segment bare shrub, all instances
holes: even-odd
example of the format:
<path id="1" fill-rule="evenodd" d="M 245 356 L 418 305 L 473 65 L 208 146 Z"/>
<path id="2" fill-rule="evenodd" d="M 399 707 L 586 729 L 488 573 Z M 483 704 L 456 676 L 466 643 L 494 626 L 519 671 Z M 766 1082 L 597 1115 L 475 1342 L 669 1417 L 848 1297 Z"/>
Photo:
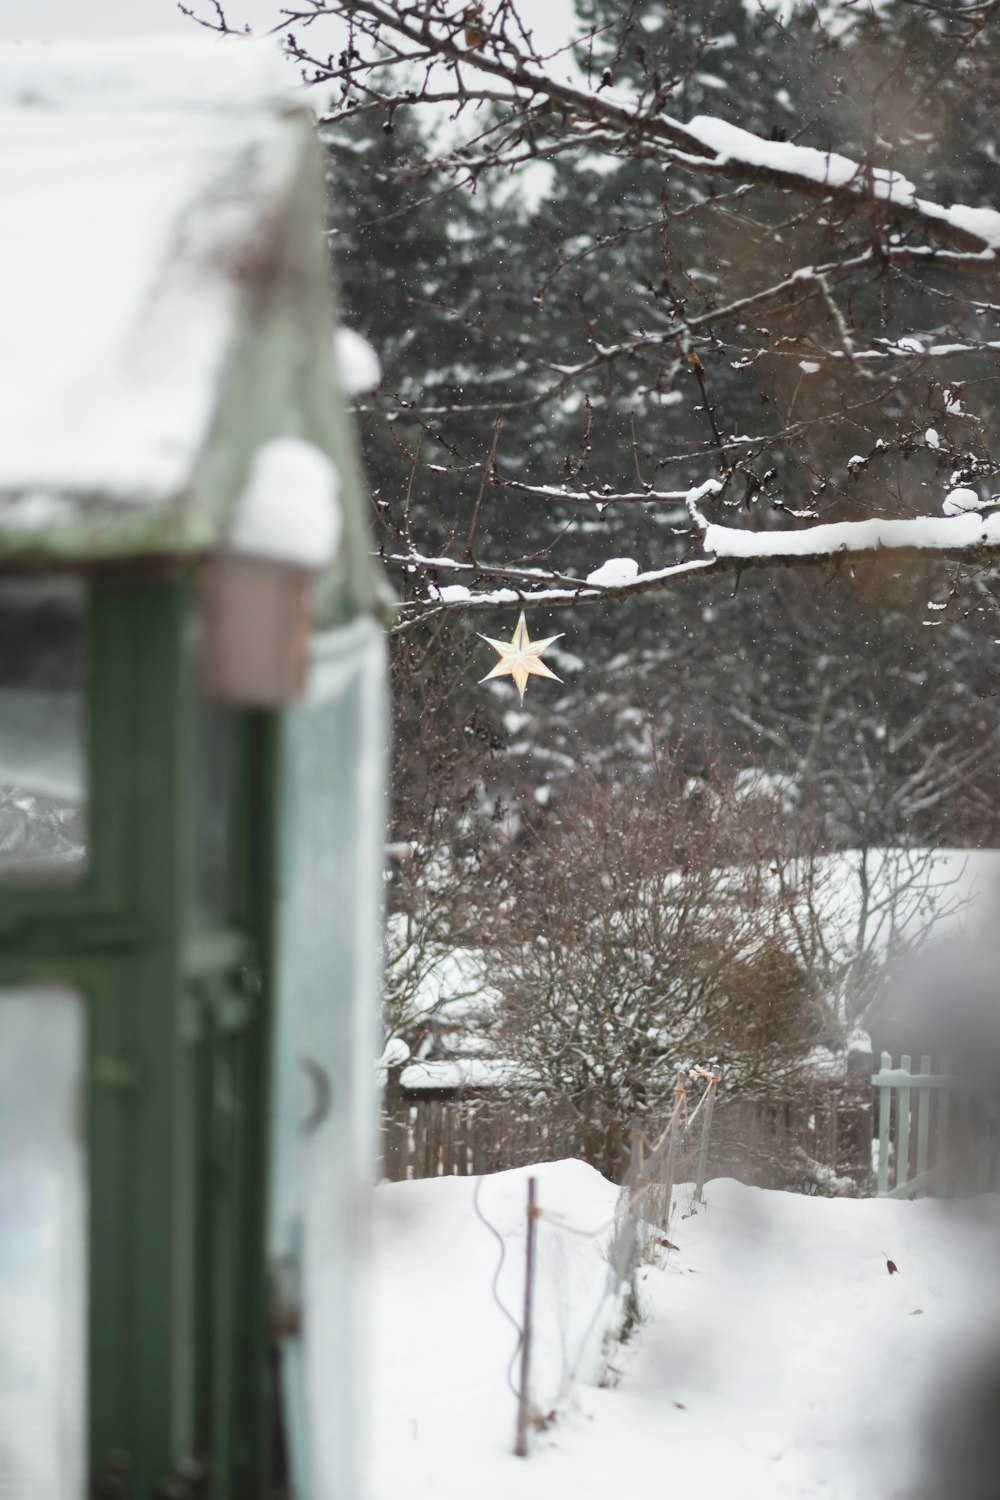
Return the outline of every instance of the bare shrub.
<path id="1" fill-rule="evenodd" d="M 737 797 L 717 782 L 685 783 L 663 762 L 648 784 L 605 786 L 584 777 L 550 815 L 541 815 L 505 875 L 505 891 L 491 930 L 491 974 L 504 999 L 493 1021 L 495 1047 L 521 1064 L 528 1088 L 567 1102 L 596 1125 L 662 1112 L 680 1066 L 710 1060 L 722 1065 L 729 1090 L 765 1092 L 791 1085 L 813 1046 L 841 1041 L 841 1025 L 822 999 L 822 988 L 803 962 L 785 919 L 788 896 L 774 874 L 782 865 L 782 830 L 773 806 Z"/>

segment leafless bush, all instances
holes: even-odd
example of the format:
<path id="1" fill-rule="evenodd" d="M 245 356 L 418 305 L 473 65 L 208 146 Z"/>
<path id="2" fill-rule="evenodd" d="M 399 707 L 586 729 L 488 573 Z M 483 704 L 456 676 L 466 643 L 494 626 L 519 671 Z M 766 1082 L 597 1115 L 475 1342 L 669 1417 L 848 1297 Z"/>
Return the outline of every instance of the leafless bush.
<path id="1" fill-rule="evenodd" d="M 664 764 L 649 785 L 605 787 L 584 778 L 550 815 L 541 816 L 507 873 L 503 895 L 491 925 L 491 972 L 504 1000 L 494 1020 L 494 1043 L 503 1054 L 516 1059 L 545 1096 L 566 1100 L 596 1124 L 661 1112 L 680 1066 L 709 1059 L 722 1065 L 729 1090 L 765 1092 L 789 1083 L 815 1045 L 839 1042 L 840 1022 L 824 1000 L 821 983 L 806 967 L 785 922 L 786 894 L 774 875 L 782 863 L 782 831 L 772 809 L 734 796 L 714 781 L 691 786 Z"/>

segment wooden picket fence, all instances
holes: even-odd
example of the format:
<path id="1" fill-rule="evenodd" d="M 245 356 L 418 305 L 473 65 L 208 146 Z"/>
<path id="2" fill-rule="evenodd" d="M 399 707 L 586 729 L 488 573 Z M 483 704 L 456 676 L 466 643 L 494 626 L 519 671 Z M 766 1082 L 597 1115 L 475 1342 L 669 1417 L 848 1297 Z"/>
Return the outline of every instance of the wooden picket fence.
<path id="1" fill-rule="evenodd" d="M 507 1169 L 579 1155 L 579 1126 L 557 1115 L 539 1115 L 518 1104 L 482 1099 L 448 1100 L 414 1100 L 401 1097 L 386 1115 L 383 1128 L 383 1173 L 391 1182 L 440 1176 L 467 1176 L 488 1174 Z"/>
<path id="2" fill-rule="evenodd" d="M 908 1198 L 924 1195 L 959 1196 L 1000 1189 L 1000 1116 L 995 1106 L 978 1098 L 943 1065 L 936 1072 L 925 1055 L 915 1071 L 907 1054 L 896 1067 L 888 1053 L 883 1053 L 878 1073 L 849 1085 L 818 1086 L 788 1099 L 728 1099 L 722 1095 L 716 1108 L 707 1168 L 710 1176 L 731 1176 L 762 1186 L 805 1191 L 840 1191 L 875 1192 L 881 1196 Z M 386 1097 L 383 1131 L 383 1174 L 391 1181 L 454 1175 L 471 1176 L 570 1157 L 587 1159 L 613 1181 L 625 1182 L 629 1168 L 629 1127 L 610 1120 L 588 1127 L 570 1113 L 548 1106 L 542 1110 L 485 1094 L 454 1098 L 426 1098 L 396 1089 Z M 877 1104 L 877 1168 L 872 1179 L 873 1099 Z"/>
<path id="3" fill-rule="evenodd" d="M 1000 1125 L 995 1104 L 979 1097 L 950 1072 L 946 1061 L 934 1072 L 929 1055 L 921 1057 L 918 1071 L 914 1072 L 910 1055 L 903 1055 L 897 1068 L 889 1053 L 882 1052 L 880 1068 L 872 1080 L 878 1095 L 878 1152 L 876 1182 L 877 1195 L 893 1198 L 911 1198 L 930 1194 L 959 1197 L 1000 1187 Z"/>
<path id="4" fill-rule="evenodd" d="M 543 1111 L 483 1094 L 457 1098 L 426 1098 L 395 1088 L 386 1094 L 383 1128 L 383 1175 L 391 1181 L 458 1175 L 476 1175 L 570 1157 L 584 1158 L 614 1181 L 624 1182 L 630 1168 L 630 1125 L 608 1120 L 588 1128 L 569 1112 L 547 1106 Z M 854 1181 L 861 1192 L 867 1188 L 872 1136 L 872 1095 L 867 1083 L 863 1093 L 848 1087 L 819 1087 L 787 1100 L 718 1099 L 707 1166 L 709 1176 L 732 1176 L 758 1185 L 799 1190 L 815 1177 L 817 1165 Z M 658 1136 L 664 1121 L 649 1121 L 646 1133 Z M 685 1169 L 695 1170 L 694 1160 Z"/>
<path id="5" fill-rule="evenodd" d="M 803 1087 L 790 1097 L 721 1099 L 717 1112 L 709 1163 L 712 1176 L 730 1176 L 752 1185 L 802 1191 L 829 1190 L 830 1177 L 853 1182 L 855 1192 L 869 1190 L 873 1110 L 870 1086 L 844 1082 Z"/>

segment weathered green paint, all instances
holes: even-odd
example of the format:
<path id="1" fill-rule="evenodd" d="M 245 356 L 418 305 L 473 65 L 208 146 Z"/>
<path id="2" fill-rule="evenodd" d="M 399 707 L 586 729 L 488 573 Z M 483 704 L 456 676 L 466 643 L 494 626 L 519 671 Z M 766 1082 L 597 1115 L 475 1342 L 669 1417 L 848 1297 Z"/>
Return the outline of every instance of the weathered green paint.
<path id="1" fill-rule="evenodd" d="M 252 1500 L 265 1493 L 270 1463 L 272 1384 L 268 1359 L 270 1342 L 267 1237 L 272 1130 L 270 1104 L 274 1039 L 276 970 L 275 949 L 277 845 L 280 814 L 280 725 L 278 715 L 257 712 L 246 715 L 246 752 L 237 794 L 240 813 L 233 871 L 236 882 L 233 907 L 243 927 L 255 935 L 257 946 L 257 1024 L 247 1040 L 246 1093 L 249 1107 L 245 1121 L 243 1203 L 239 1222 L 245 1250 L 234 1349 L 233 1399 L 236 1415 L 233 1431 L 231 1494 Z"/>
<path id="2" fill-rule="evenodd" d="M 123 1495 L 144 1499 L 189 1456 L 207 1460 L 212 1475 L 206 1494 L 228 1500 L 251 1500 L 264 1493 L 269 1400 L 265 1279 L 268 1063 L 270 1042 L 271 863 L 275 821 L 275 724 L 268 714 L 237 714 L 235 821 L 228 929 L 196 932 L 192 927 L 191 769 L 196 686 L 190 637 L 191 577 L 167 582 L 143 579 L 95 586 L 90 613 L 90 865 L 77 888 L 0 887 L 0 927 L 5 932 L 0 983 L 63 980 L 84 990 L 88 1011 L 90 1083 L 86 1109 L 90 1200 L 90 1450 L 95 1472 L 120 1476 Z"/>
<path id="3" fill-rule="evenodd" d="M 220 241 L 209 266 L 226 308 L 210 382 L 194 390 L 199 414 L 182 439 L 183 460 L 158 490 L 155 464 L 102 491 L 100 474 L 36 486 L 18 470 L 0 492 L 0 569 L 23 572 L 68 569 L 88 577 L 89 866 L 77 885 L 0 888 L 0 983 L 62 980 L 84 992 L 88 1021 L 89 1079 L 86 1107 L 90 1216 L 90 1457 L 115 1500 L 147 1500 L 190 1458 L 204 1466 L 204 1500 L 262 1500 L 267 1491 L 271 1393 L 267 1267 L 273 1031 L 277 990 L 299 975 L 286 933 L 319 929 L 333 903 L 337 932 L 322 944 L 313 983 L 325 1018 L 328 996 L 338 1001 L 326 1035 L 345 1100 L 360 1088 L 378 979 L 358 959 L 374 933 L 380 875 L 376 756 L 359 740 L 362 710 L 377 721 L 358 683 L 305 734 L 292 733 L 296 713 L 229 712 L 229 842 L 223 840 L 225 899 L 204 904 L 197 877 L 200 731 L 196 654 L 198 568 L 224 542 L 256 450 L 275 437 L 303 437 L 327 453 L 338 470 L 345 527 L 339 553 L 315 594 L 316 623 L 374 629 L 392 602 L 370 557 L 367 510 L 351 423 L 332 359 L 333 306 L 323 234 L 326 190 L 313 120 L 294 103 L 263 103 L 278 152 L 266 180 L 233 175 L 234 198 L 260 191 L 244 241 Z M 356 1155 L 373 1156 L 352 1112 L 337 1123 L 331 1158 L 344 1167 L 337 1191 L 348 1243 L 347 1180 L 363 1181 Z M 338 1348 L 358 1338 L 350 1276 L 343 1274 L 335 1330 Z M 318 761 L 327 817 L 312 830 L 300 779 Z M 337 1446 L 353 1450 L 353 1407 L 338 1389 Z M 297 853 L 277 833 L 298 796 Z M 277 873 L 295 867 L 296 900 L 278 899 Z M 19 503 L 37 492 L 48 500 L 29 527 Z M 364 847 L 350 801 L 367 797 Z M 368 654 L 367 681 L 381 690 L 384 664 Z M 178 206 L 195 223 L 206 202 Z M 312 877 L 321 855 L 325 874 L 321 889 Z M 302 1402 L 287 1419 L 305 1427 Z"/>
<path id="4" fill-rule="evenodd" d="M 270 1382 L 267 1361 L 267 1311 L 265 1237 L 269 1139 L 267 1102 L 270 1078 L 273 896 L 271 882 L 276 801 L 276 728 L 273 715 L 240 714 L 234 744 L 234 822 L 227 913 L 232 929 L 194 934 L 188 946 L 185 987 L 198 1020 L 189 1032 L 194 1060 L 193 1116 L 199 1136 L 198 1262 L 206 1270 L 199 1287 L 199 1432 L 210 1459 L 215 1494 L 251 1499 L 265 1492 L 268 1461 Z"/>

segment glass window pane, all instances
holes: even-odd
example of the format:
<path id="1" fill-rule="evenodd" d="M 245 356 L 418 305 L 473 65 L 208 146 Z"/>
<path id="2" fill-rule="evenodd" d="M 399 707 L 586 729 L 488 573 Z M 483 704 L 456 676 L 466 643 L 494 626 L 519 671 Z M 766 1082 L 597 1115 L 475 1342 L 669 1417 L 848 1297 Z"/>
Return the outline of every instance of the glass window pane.
<path id="1" fill-rule="evenodd" d="M 85 587 L 75 579 L 0 579 L 0 882 L 50 882 L 78 879 L 83 874 L 86 854 Z"/>
<path id="2" fill-rule="evenodd" d="M 78 992 L 54 987 L 0 988 L 0 1500 L 81 1500 L 85 1492 L 86 1450 L 86 1153 L 83 1118 L 86 1049 L 84 1003 Z"/>
<path id="3" fill-rule="evenodd" d="M 385 676 L 383 638 L 374 621 L 364 619 L 315 639 L 307 701 L 286 716 L 282 759 L 283 847 L 281 857 L 275 1132 L 271 1236 L 272 1264 L 287 1276 L 290 1297 L 300 1296 L 305 1338 L 288 1338 L 281 1354 L 295 1493 L 357 1495 L 366 1489 L 361 1476 L 359 1387 L 353 1362 L 368 1340 L 361 1316 L 365 1292 L 364 1225 L 378 1136 L 374 1068 L 381 959 L 379 934 L 384 840 Z"/>

